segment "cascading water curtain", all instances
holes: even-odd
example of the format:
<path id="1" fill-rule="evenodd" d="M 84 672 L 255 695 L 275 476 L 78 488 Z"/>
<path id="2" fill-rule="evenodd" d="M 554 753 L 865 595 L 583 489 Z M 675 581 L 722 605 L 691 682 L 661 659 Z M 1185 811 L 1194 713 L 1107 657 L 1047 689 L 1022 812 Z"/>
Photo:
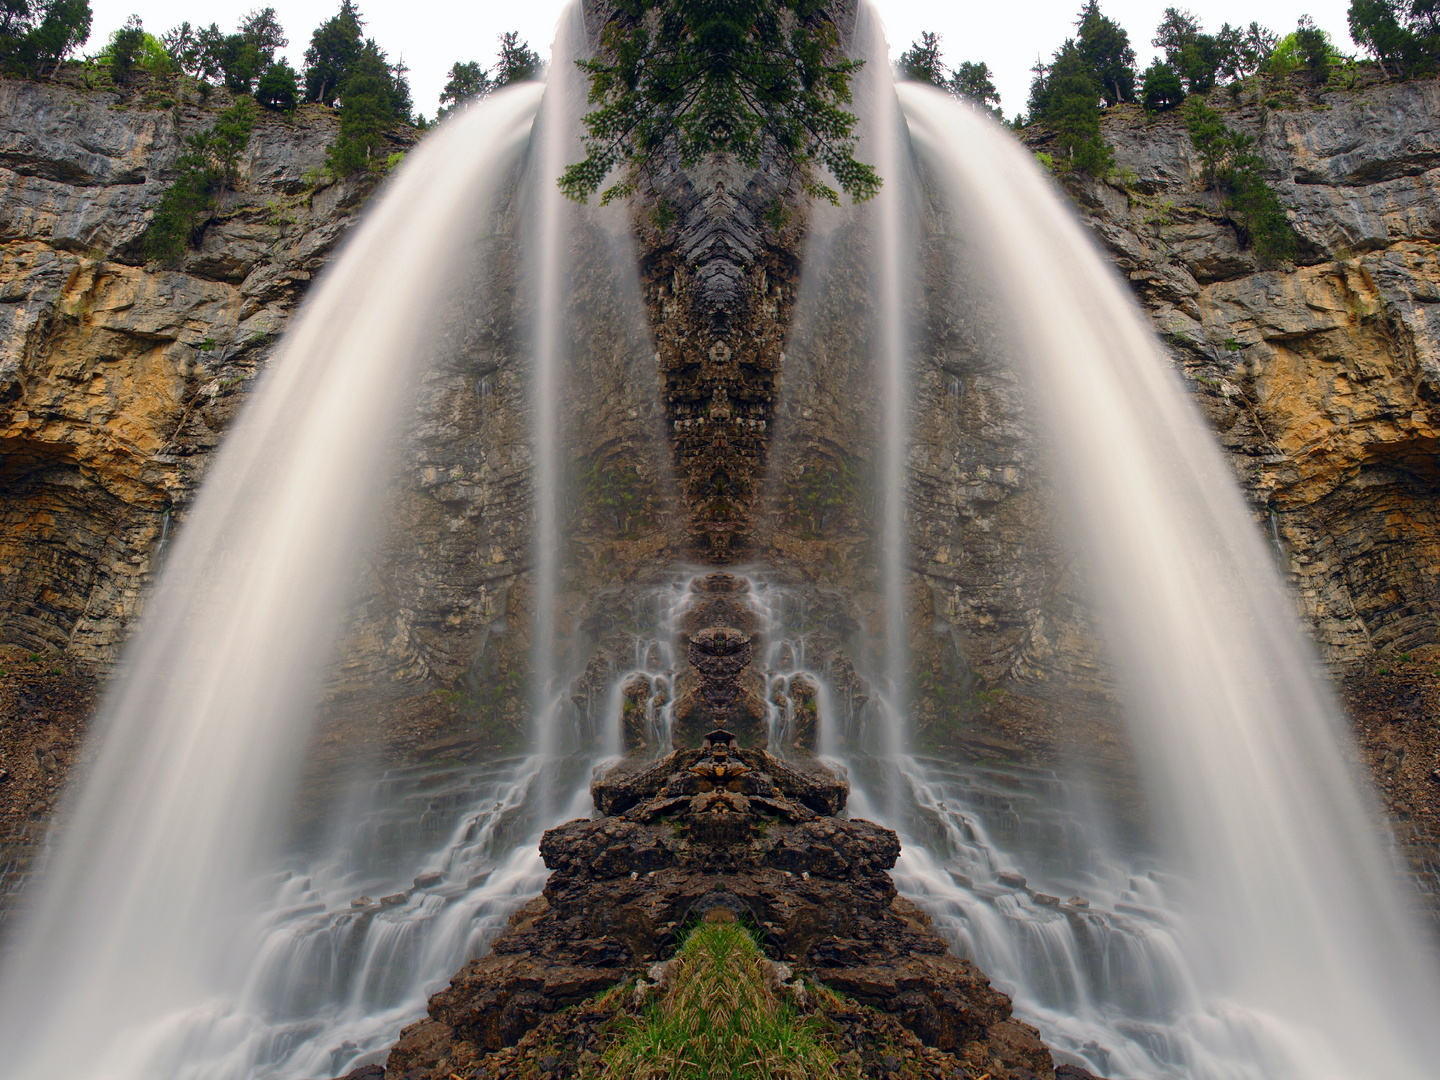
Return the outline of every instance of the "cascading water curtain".
<path id="1" fill-rule="evenodd" d="M 317 701 L 319 673 L 331 656 L 336 622 L 377 500 L 392 435 L 406 404 L 453 271 L 493 217 L 493 204 L 527 137 L 541 90 L 532 84 L 502 92 L 462 114 L 416 148 L 296 317 L 178 535 L 120 676 L 98 716 L 87 754 L 94 763 L 62 808 L 63 833 L 0 967 L 0 1036 L 6 1077 L 21 1080 L 79 1076 L 153 1080 L 194 1072 L 186 1048 L 219 1025 L 242 1029 L 251 1022 L 237 1012 L 262 931 L 255 914 L 258 873 L 272 853 L 276 808 L 286 805 Z"/>
<path id="2" fill-rule="evenodd" d="M 1219 450 L 1134 301 L 1089 240 L 1063 199 L 1022 146 L 978 112 L 926 87 L 899 87 L 912 135 L 953 213 L 953 224 L 990 282 L 1008 335 L 1041 412 L 1072 525 L 1084 550 L 1154 809 L 1160 818 L 1168 863 L 1188 881 L 1173 927 L 1185 989 L 1162 1019 L 1174 1042 L 1155 1067 L 1158 1075 L 1198 1077 L 1412 1080 L 1433 1076 L 1440 1057 L 1440 993 L 1433 954 L 1402 902 L 1397 870 L 1383 855 L 1380 817 L 1346 765 L 1344 721 L 1321 680 L 1265 545 Z"/>

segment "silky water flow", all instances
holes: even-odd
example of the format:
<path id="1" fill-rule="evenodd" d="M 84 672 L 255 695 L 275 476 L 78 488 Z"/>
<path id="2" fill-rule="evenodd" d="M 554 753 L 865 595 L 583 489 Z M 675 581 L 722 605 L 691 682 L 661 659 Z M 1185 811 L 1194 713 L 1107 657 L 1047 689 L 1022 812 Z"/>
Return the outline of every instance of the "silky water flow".
<path id="1" fill-rule="evenodd" d="M 6 1076 L 23 1080 L 85 1075 L 119 1080 L 323 1075 L 390 1036 L 422 1009 L 426 982 L 447 976 L 475 947 L 493 897 L 536 891 L 543 877 L 537 856 L 518 851 L 497 867 L 485 833 L 525 788 L 501 763 L 467 780 L 470 800 L 493 810 L 461 823 L 430 861 L 457 874 L 490 871 L 459 906 L 436 894 L 416 894 L 401 911 L 354 918 L 340 914 L 368 882 L 341 864 L 266 875 L 277 808 L 287 802 L 349 585 L 392 441 L 452 274 L 487 227 L 527 140 L 541 90 L 533 85 L 505 91 L 458 116 L 417 147 L 297 316 L 213 468 L 187 522 L 169 546 L 163 578 L 96 724 L 89 772 L 59 813 L 66 826 L 0 968 L 0 1036 Z M 403 795 L 406 776 L 388 781 Z"/>
<path id="2" fill-rule="evenodd" d="M 1104 826 L 1078 808 L 1060 777 L 1016 768 L 980 770 L 909 757 L 903 765 L 921 818 L 938 823 L 943 836 L 907 844 L 895 872 L 898 888 L 923 902 L 959 949 L 1016 996 L 1017 1009 L 1066 1057 L 1108 1075 L 1219 1080 L 1415 1078 L 1431 1075 L 1440 1054 L 1440 1001 L 1433 953 L 1403 903 L 1399 871 L 1386 857 L 1379 817 L 1343 758 L 1344 724 L 1294 618 L 1270 553 L 1211 437 L 1135 303 L 1025 149 L 977 110 L 923 87 L 898 86 L 910 137 L 968 250 L 966 266 L 984 268 L 1047 435 L 1071 526 L 1085 557 L 1161 837 L 1159 851 L 1142 859 L 1108 854 Z M 1035 900 L 1039 892 L 1084 894 L 1089 908 Z"/>
<path id="3" fill-rule="evenodd" d="M 1108 1075 L 1204 1080 L 1419 1079 L 1439 1057 L 1434 964 L 1403 909 L 1375 816 L 1341 758 L 1342 723 L 1311 666 L 1261 536 L 1138 310 L 1021 147 L 970 108 L 906 86 L 895 109 L 882 59 L 865 115 L 895 185 L 880 207 L 887 233 L 874 269 L 886 326 L 882 341 L 886 663 L 870 675 L 880 701 L 864 721 L 809 648 L 825 600 L 762 570 L 737 571 L 758 628 L 770 743 L 780 753 L 797 737 L 802 684 L 818 753 L 857 776 L 851 812 L 894 824 L 906 840 L 894 877 L 1040 1028 L 1059 1055 Z M 302 865 L 278 865 L 265 842 L 299 756 L 350 572 L 344 539 L 359 533 L 433 309 L 462 239 L 457 220 L 482 222 L 528 138 L 540 91 L 526 86 L 466 111 L 419 147 L 300 314 L 167 556 L 165 576 L 98 725 L 93 775 L 62 812 L 69 825 L 0 971 L 0 1034 L 8 1075 L 218 1080 L 326 1077 L 382 1057 L 402 1026 L 545 878 L 535 845 L 543 826 L 588 810 L 587 771 L 619 753 L 623 686 L 644 678 L 644 738 L 659 750 L 670 743 L 684 617 L 703 571 L 680 571 L 633 595 L 634 662 L 611 681 L 592 746 L 571 746 L 567 667 L 548 623 L 561 569 L 552 527 L 537 535 L 539 701 L 534 746 L 526 756 L 447 771 L 393 769 L 328 854 Z M 906 388 L 901 186 L 913 142 L 994 288 L 1056 452 L 1168 843 L 1146 858 L 1114 854 L 1061 777 L 1038 770 L 963 766 L 904 754 L 903 572 Z M 565 266 L 564 204 L 543 195 L 532 268 L 542 300 L 534 345 L 537 524 L 557 522 L 561 480 L 556 420 L 565 360 L 556 314 Z M 529 143 L 534 175 L 558 175 L 577 102 L 557 91 L 555 126 Z M 897 774 L 908 780 L 908 807 L 869 794 Z M 557 56 L 584 45 L 577 11 Z M 1090 907 L 1048 903 L 1039 891 L 1087 896 Z M 405 888 L 419 870 L 438 871 L 440 882 Z"/>

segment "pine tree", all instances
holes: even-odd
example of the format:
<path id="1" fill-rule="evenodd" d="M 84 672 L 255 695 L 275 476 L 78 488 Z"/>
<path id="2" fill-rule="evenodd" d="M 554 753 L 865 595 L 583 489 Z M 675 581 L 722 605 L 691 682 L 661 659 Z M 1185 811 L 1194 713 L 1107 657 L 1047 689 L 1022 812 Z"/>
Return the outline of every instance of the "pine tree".
<path id="1" fill-rule="evenodd" d="M 1202 93 L 1215 85 L 1225 58 L 1225 49 L 1216 37 L 1203 32 L 1199 19 L 1190 12 L 1171 7 L 1166 9 L 1151 45 L 1164 51 L 1166 63 L 1180 76 L 1188 93 Z"/>
<path id="2" fill-rule="evenodd" d="M 92 21 L 89 0 L 0 0 L 0 69 L 38 77 L 48 75 L 69 55 L 88 40 Z"/>
<path id="3" fill-rule="evenodd" d="M 1050 65 L 1037 64 L 1032 85 L 1029 109 L 1030 119 L 1039 121 L 1054 131 L 1062 165 L 1099 176 L 1106 175 L 1113 164 L 1113 153 L 1103 139 L 1100 122 L 1102 88 L 1093 70 L 1082 54 L 1076 41 L 1069 39 L 1056 53 Z"/>
<path id="4" fill-rule="evenodd" d="M 338 97 L 340 105 L 340 130 L 336 141 L 327 151 L 327 161 L 333 171 L 341 176 L 377 166 L 380 151 L 383 147 L 385 133 L 400 123 L 409 120 L 411 103 L 403 68 L 391 67 L 385 54 L 371 38 L 364 41 L 360 54 L 341 84 Z"/>
<path id="5" fill-rule="evenodd" d="M 361 58 L 365 45 L 362 33 L 363 23 L 352 0 L 342 0 L 339 12 L 315 30 L 305 56 L 306 101 L 333 106 L 340 93 L 341 85 Z"/>
<path id="6" fill-rule="evenodd" d="M 1171 109 L 1182 103 L 1185 98 L 1184 86 L 1178 76 L 1168 64 L 1157 58 L 1144 73 L 1141 92 L 1142 101 L 1146 109 L 1153 111 L 1163 111 Z"/>
<path id="7" fill-rule="evenodd" d="M 260 78 L 254 95 L 257 101 L 266 108 L 279 111 L 290 111 L 300 100 L 299 80 L 297 74 L 284 57 L 267 68 Z"/>
<path id="8" fill-rule="evenodd" d="M 1128 34 L 1118 23 L 1101 14 L 1097 0 L 1088 0 L 1077 21 L 1079 52 L 1099 84 L 1106 106 L 1135 101 L 1135 70 L 1136 54 L 1129 42 Z"/>
<path id="9" fill-rule="evenodd" d="M 498 60 L 493 78 L 496 86 L 501 87 L 515 83 L 529 80 L 538 76 L 541 69 L 541 60 L 538 53 L 528 47 L 528 42 L 520 42 L 518 32 L 512 31 L 501 34 Z"/>
<path id="10" fill-rule="evenodd" d="M 992 74 L 985 62 L 963 62 L 953 71 L 945 88 L 954 96 L 968 100 L 989 111 L 999 120 L 1004 118 L 1000 107 L 1001 97 L 993 81 Z"/>
<path id="11" fill-rule="evenodd" d="M 938 34 L 926 31 L 921 33 L 920 38 L 901 54 L 895 64 L 897 75 L 902 78 L 944 88 L 947 82 L 945 66 L 941 60 L 940 39 Z"/>
<path id="12" fill-rule="evenodd" d="M 630 163 L 636 171 L 602 192 L 602 202 L 635 190 L 639 179 L 672 153 L 686 167 L 715 152 L 726 152 L 749 167 L 758 167 L 764 154 L 796 179 L 808 194 L 838 203 L 839 194 L 812 172 L 814 163 L 824 166 L 842 190 L 861 201 L 878 191 L 880 180 L 873 168 L 854 159 L 856 117 L 845 110 L 851 99 L 850 78 L 862 63 L 839 56 L 839 33 L 821 0 L 615 0 L 614 13 L 603 30 L 606 57 L 579 62 L 591 82 L 591 101 L 599 107 L 585 117 L 587 158 L 567 168 L 559 183 L 568 196 L 582 200 L 597 191 L 617 164 Z"/>

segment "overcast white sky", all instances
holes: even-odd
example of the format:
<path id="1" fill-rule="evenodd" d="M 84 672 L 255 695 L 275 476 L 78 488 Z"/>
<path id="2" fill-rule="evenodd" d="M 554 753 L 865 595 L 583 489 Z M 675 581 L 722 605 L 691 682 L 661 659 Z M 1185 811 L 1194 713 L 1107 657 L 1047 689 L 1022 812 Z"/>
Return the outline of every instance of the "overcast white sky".
<path id="1" fill-rule="evenodd" d="M 458 60 L 477 60 L 487 67 L 493 62 L 497 36 L 515 29 L 546 57 L 557 19 L 567 0 L 529 0 L 519 3 L 490 0 L 357 0 L 368 31 L 393 58 L 402 56 L 409 67 L 415 107 L 432 117 L 449 67 Z M 993 71 L 1007 117 L 1024 108 L 1032 66 L 1038 54 L 1048 57 L 1066 36 L 1073 35 L 1075 17 L 1084 0 L 1005 0 L 971 4 L 930 0 L 876 0 L 896 55 L 925 29 L 940 33 L 946 58 L 952 65 L 964 60 L 985 61 Z M 215 20 L 228 32 L 250 8 L 274 5 L 291 41 L 288 53 L 298 68 L 312 29 L 339 9 L 339 0 L 225 0 L 200 4 L 192 0 L 91 0 L 96 17 L 87 51 L 96 51 L 130 14 L 138 14 L 152 33 L 160 33 L 184 20 L 203 25 Z M 1344 52 L 1355 51 L 1346 27 L 1347 0 L 1196 0 L 1188 5 L 1211 32 L 1227 21 L 1240 25 L 1256 20 L 1282 35 L 1293 30 L 1300 15 L 1309 13 Z M 1102 0 L 1102 11 L 1125 27 L 1144 67 L 1154 52 L 1149 43 L 1164 8 L 1175 0 Z"/>

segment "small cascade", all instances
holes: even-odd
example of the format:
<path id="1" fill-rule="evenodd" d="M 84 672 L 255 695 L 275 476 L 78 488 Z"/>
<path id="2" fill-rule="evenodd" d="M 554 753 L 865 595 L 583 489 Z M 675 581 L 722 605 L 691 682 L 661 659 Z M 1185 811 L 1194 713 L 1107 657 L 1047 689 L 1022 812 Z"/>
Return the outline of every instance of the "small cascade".
<path id="1" fill-rule="evenodd" d="M 1268 522 L 1270 535 L 1276 558 L 1276 562 L 1282 573 L 1287 570 L 1287 560 L 1283 542 L 1280 535 L 1277 512 L 1273 508 L 1268 511 Z"/>
<path id="2" fill-rule="evenodd" d="M 678 694 L 677 678 L 680 666 L 680 620 L 696 598 L 694 573 L 683 571 L 633 600 L 630 613 L 634 635 L 634 664 L 611 682 L 608 715 L 619 720 L 606 725 L 608 755 L 617 758 L 628 748 L 652 747 L 659 751 L 672 745 Z"/>

